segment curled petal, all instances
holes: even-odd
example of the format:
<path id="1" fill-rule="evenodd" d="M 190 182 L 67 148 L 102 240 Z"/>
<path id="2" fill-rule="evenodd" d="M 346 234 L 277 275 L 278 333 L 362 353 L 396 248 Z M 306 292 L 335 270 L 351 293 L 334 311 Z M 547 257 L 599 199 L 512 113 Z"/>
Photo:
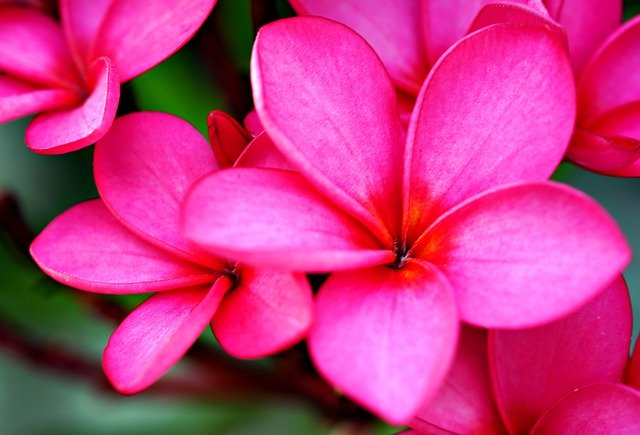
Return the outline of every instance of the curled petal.
<path id="1" fill-rule="evenodd" d="M 311 289 L 305 276 L 301 274 L 284 273 L 262 269 L 242 268 L 239 273 L 240 284 L 225 296 L 216 313 L 211 324 L 214 333 L 225 351 L 238 358 L 255 358 L 267 356 L 289 347 L 304 338 L 311 323 L 312 301 Z"/>
<path id="2" fill-rule="evenodd" d="M 329 381 L 348 396 L 393 424 L 407 423 L 422 404 L 432 399 L 443 382 L 455 352 L 458 330 L 455 301 L 447 280 L 434 268 L 428 264 L 411 261 L 399 270 L 381 267 L 332 274 L 321 288 L 317 296 L 314 321 L 309 338 L 311 356 L 319 370 Z"/>
<path id="3" fill-rule="evenodd" d="M 91 92 L 80 106 L 66 110 L 62 110 L 37 116 L 27 127 L 25 138 L 27 144 L 31 150 L 44 154 L 59 154 L 77 150 L 92 144 L 101 138 L 109 129 L 115 117 L 120 94 L 120 83 L 112 62 L 107 58 L 102 58 L 95 61 L 90 70 L 88 83 Z"/>
<path id="4" fill-rule="evenodd" d="M 640 157 L 640 140 L 621 136 L 607 136 L 591 130 L 577 126 L 575 130 L 570 147 L 567 153 L 567 157 L 573 162 L 590 170 L 610 174 L 614 174 L 634 164 Z"/>
<path id="5" fill-rule="evenodd" d="M 98 32 L 110 6 L 117 1 L 113 0 L 60 0 L 59 7 L 63 29 L 69 46 L 79 65 L 88 68 L 94 59 L 90 57 Z"/>
<path id="6" fill-rule="evenodd" d="M 224 294 L 229 290 L 231 283 L 224 277 L 220 277 L 211 288 L 205 287 L 185 288 L 169 292 L 157 293 L 145 301 L 126 318 L 111 336 L 103 354 L 103 365 L 105 373 L 115 388 L 123 394 L 134 394 L 148 387 L 157 380 L 178 361 L 197 339 L 208 324 Z"/>
<path id="7" fill-rule="evenodd" d="M 251 70 L 256 109 L 269 135 L 280 150 L 313 184 L 337 205 L 344 208 L 368 226 L 385 242 L 392 242 L 387 228 L 395 229 L 398 215 L 403 134 L 399 116 L 396 94 L 385 69 L 369 45 L 353 31 L 333 21 L 316 17 L 297 17 L 271 23 L 260 30 L 254 46 Z"/>
<path id="8" fill-rule="evenodd" d="M 575 434 L 579 433 L 592 434 L 613 434 L 632 435 L 640 432 L 640 392 L 621 384 L 597 384 L 591 386 L 580 388 L 566 397 L 543 417 L 538 422 L 530 433 L 534 435 L 555 433 L 562 434 Z"/>
<path id="9" fill-rule="evenodd" d="M 546 26 L 564 36 L 564 31 L 561 26 L 552 19 L 548 14 L 544 6 L 537 1 L 521 3 L 512 0 L 510 1 L 492 1 L 486 5 L 479 11 L 472 24 L 470 30 L 472 32 L 494 24 L 507 23 L 512 23 L 530 25 L 539 25 Z"/>
<path id="10" fill-rule="evenodd" d="M 95 200 L 79 204 L 54 219 L 36 239 L 31 246 L 31 254 L 38 265 L 51 277 L 73 287 L 100 293 L 131 294 L 171 289 L 184 286 L 191 286 L 213 281 L 211 272 L 187 263 L 140 239 L 117 221 L 100 200 Z"/>
<path id="11" fill-rule="evenodd" d="M 534 328 L 515 330 L 492 330 L 490 334 L 490 359 L 497 402 L 512 433 L 527 433 L 543 414 L 575 389 L 595 383 L 620 382 L 628 357 L 632 326 L 632 316 L 628 290 L 621 276 L 616 282 L 579 310 L 554 322 Z"/>
<path id="12" fill-rule="evenodd" d="M 219 255 L 257 266 L 278 268 L 282 270 L 320 272 L 368 266 L 394 262 L 391 251 L 380 248 L 374 238 L 356 221 L 313 190 L 300 175 L 294 172 L 274 169 L 234 168 L 211 174 L 196 184 L 187 198 L 184 208 L 184 233 L 186 238 L 203 248 Z"/>
<path id="13" fill-rule="evenodd" d="M 204 175 L 216 169 L 217 165 L 210 147 L 205 138 L 190 124 L 173 115 L 153 112 L 140 112 L 127 115 L 116 120 L 109 132 L 96 146 L 94 162 L 96 185 L 106 205 L 131 230 L 148 241 L 187 259 L 216 268 L 220 261 L 196 252 L 180 233 L 180 214 L 185 193 L 192 184 Z"/>
<path id="14" fill-rule="evenodd" d="M 610 284 L 630 261 L 631 253 L 623 234 L 615 222 L 600 205 L 582 193 L 563 185 L 548 182 L 509 185 L 486 192 L 460 205 L 441 218 L 417 242 L 414 255 L 428 260 L 441 267 L 453 286 L 462 318 L 470 323 L 493 328 L 515 328 L 540 325 L 575 310 Z"/>
<path id="15" fill-rule="evenodd" d="M 545 27 L 514 24 L 502 24 L 488 27 L 473 33 L 450 49 L 433 69 L 422 90 L 410 123 L 405 176 L 405 227 L 411 241 L 443 212 L 464 200 L 489 188 L 509 182 L 546 180 L 559 164 L 565 152 L 574 126 L 575 98 L 572 73 L 563 44 L 558 35 Z"/>
<path id="16" fill-rule="evenodd" d="M 294 170 L 289 161 L 280 152 L 266 132 L 263 132 L 258 135 L 250 142 L 237 159 L 234 166 L 239 167 L 250 167 L 273 168 L 289 170 Z"/>
<path id="17" fill-rule="evenodd" d="M 221 111 L 211 111 L 208 117 L 208 134 L 213 152 L 220 167 L 228 167 L 233 166 L 236 161 L 251 140 L 250 134 L 234 119 L 229 115 Z"/>
<path id="18" fill-rule="evenodd" d="M 125 82 L 141 74 L 167 58 L 186 43 L 202 24 L 212 9 L 217 0 L 158 0 L 151 2 L 132 0 L 120 0 L 113 3 L 106 14 L 93 47 L 92 57 L 109 56 L 116 66 L 122 82 Z"/>

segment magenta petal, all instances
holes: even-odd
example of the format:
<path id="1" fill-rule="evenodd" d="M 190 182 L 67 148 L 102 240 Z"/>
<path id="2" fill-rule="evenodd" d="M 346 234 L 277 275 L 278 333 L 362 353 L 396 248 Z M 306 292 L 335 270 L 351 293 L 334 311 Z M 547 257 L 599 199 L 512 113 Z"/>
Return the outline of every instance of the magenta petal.
<path id="1" fill-rule="evenodd" d="M 493 380 L 496 391 L 496 397 L 507 425 L 513 433 L 527 433 L 545 412 L 567 395 L 577 388 L 596 383 L 620 382 L 627 361 L 632 329 L 632 316 L 628 290 L 621 276 L 616 282 L 579 310 L 554 322 L 535 328 L 515 330 L 492 330 L 490 334 L 490 350 Z"/>
<path id="2" fill-rule="evenodd" d="M 423 45 L 420 13 L 421 0 L 409 0 L 397 1 L 379 0 L 363 2 L 358 0 L 342 0 L 338 2 L 331 0 L 291 0 L 290 2 L 299 14 L 320 16 L 332 19 L 348 26 L 364 37 L 375 50 L 389 72 L 396 86 L 413 95 L 417 95 L 428 70 L 428 66 Z"/>
<path id="3" fill-rule="evenodd" d="M 6 75 L 0 74 L 0 123 L 11 121 L 33 113 L 39 112 L 72 105 L 78 101 L 78 95 L 67 90 L 61 89 L 54 89 L 37 87 L 30 83 L 19 80 Z"/>
<path id="4" fill-rule="evenodd" d="M 573 162 L 590 170 L 605 173 L 616 173 L 616 170 L 624 169 L 634 164 L 640 157 L 640 140 L 624 137 L 608 136 L 599 134 L 599 132 L 577 126 L 574 132 L 570 148 L 567 153 L 567 158 Z"/>
<path id="5" fill-rule="evenodd" d="M 439 57 L 452 45 L 466 34 L 469 29 L 472 22 L 476 15 L 484 5 L 490 2 L 490 0 L 422 0 L 422 17 L 423 21 L 422 28 L 424 32 L 425 41 L 428 60 L 431 65 L 435 64 Z"/>
<path id="6" fill-rule="evenodd" d="M 625 379 L 626 383 L 635 388 L 640 390 L 640 340 L 636 340 L 635 347 L 630 361 L 626 370 Z"/>
<path id="7" fill-rule="evenodd" d="M 347 210 L 379 234 L 380 238 L 391 243 L 391 238 L 380 220 L 390 228 L 397 229 L 400 206 L 400 182 L 403 134 L 398 112 L 396 93 L 382 64 L 364 40 L 349 28 L 332 21 L 316 17 L 298 17 L 271 23 L 260 30 L 254 46 L 251 72 L 256 108 L 268 134 L 286 157 L 320 190 L 339 206 Z"/>
<path id="8" fill-rule="evenodd" d="M 486 327 L 507 328 L 534 326 L 554 319 L 575 310 L 613 281 L 630 261 L 631 253 L 623 234 L 615 222 L 600 205 L 582 193 L 564 185 L 548 182 L 510 185 L 486 192 L 453 209 L 434 225 L 419 241 L 414 255 L 425 258 L 441 267 L 453 285 L 462 318 L 468 322 Z"/>
<path id="9" fill-rule="evenodd" d="M 239 167 L 250 167 L 273 168 L 289 170 L 293 170 L 291 164 L 280 152 L 266 132 L 263 132 L 258 135 L 250 142 L 237 159 L 234 166 Z"/>
<path id="10" fill-rule="evenodd" d="M 562 26 L 566 32 L 568 39 L 571 56 L 575 72 L 579 73 L 582 68 L 601 42 L 620 25 L 622 17 L 622 0 L 544 0 L 550 13 Z"/>
<path id="11" fill-rule="evenodd" d="M 311 188 L 299 174 L 289 171 L 273 169 L 233 168 L 209 175 L 197 183 L 187 198 L 184 208 L 184 234 L 187 239 L 214 253 L 257 266 L 274 267 L 281 269 L 315 272 L 362 267 L 394 262 L 392 251 L 382 249 L 371 235 L 356 221 Z"/>
<path id="12" fill-rule="evenodd" d="M 514 0 L 492 1 L 478 12 L 471 26 L 470 32 L 495 24 L 506 23 L 512 23 L 530 25 L 539 25 L 546 26 L 558 32 L 564 37 L 564 31 L 561 26 L 554 21 L 548 14 L 543 5 L 534 0 L 531 4 L 519 3 Z"/>
<path id="13" fill-rule="evenodd" d="M 640 17 L 636 17 L 626 23 L 607 39 L 585 67 L 583 72 L 578 82 L 579 110 L 579 122 L 584 125 L 614 109 L 626 104 L 639 100 L 640 90 L 640 76 L 638 72 L 640 68 Z"/>
<path id="14" fill-rule="evenodd" d="M 264 131 L 264 127 L 255 109 L 252 109 L 247 115 L 244 119 L 243 123 L 247 131 L 254 137 L 255 137 Z"/>
<path id="15" fill-rule="evenodd" d="M 52 221 L 31 245 L 31 254 L 38 265 L 51 277 L 65 284 L 81 289 L 100 293 L 131 294 L 171 289 L 210 282 L 214 279 L 211 272 L 183 261 L 143 241 L 120 224 L 106 208 L 100 200 L 93 200 L 73 207 Z"/>
<path id="16" fill-rule="evenodd" d="M 607 434 L 634 435 L 640 433 L 640 392 L 621 384 L 598 384 L 579 389 L 566 397 L 540 420 L 533 429 L 531 434 Z"/>
<path id="17" fill-rule="evenodd" d="M 212 9 L 217 0 L 156 0 L 151 2 L 135 0 L 120 0 L 113 3 L 106 14 L 94 46 L 93 57 L 107 56 L 112 58 L 122 82 L 126 82 L 151 68 L 167 58 L 185 44 L 202 24 Z"/>
<path id="18" fill-rule="evenodd" d="M 170 251 L 179 256 L 214 267 L 218 262 L 211 263 L 196 252 L 180 233 L 180 215 L 184 194 L 193 183 L 204 175 L 218 168 L 208 142 L 193 126 L 176 116 L 154 112 L 140 112 L 127 115 L 116 120 L 108 134 L 97 143 L 95 151 L 94 168 L 96 184 L 105 203 L 118 218 L 133 231 L 150 242 Z"/>
<path id="19" fill-rule="evenodd" d="M 27 127 L 25 138 L 27 144 L 31 150 L 44 154 L 59 154 L 77 150 L 94 143 L 104 135 L 112 124 L 117 109 L 120 93 L 120 82 L 113 66 L 108 58 L 102 58 L 95 61 L 90 70 L 88 83 L 91 90 L 90 94 L 81 106 L 72 109 L 54 112 L 37 116 Z"/>
<path id="20" fill-rule="evenodd" d="M 572 72 L 562 43 L 554 32 L 548 31 L 545 27 L 505 24 L 488 27 L 474 33 L 453 47 L 434 68 L 423 89 L 413 114 L 409 128 L 406 181 L 409 185 L 406 216 L 410 241 L 440 214 L 463 200 L 492 187 L 509 182 L 546 180 L 559 164 L 566 150 L 574 125 L 575 101 Z"/>
<path id="21" fill-rule="evenodd" d="M 410 420 L 422 403 L 431 399 L 443 382 L 455 352 L 458 330 L 455 301 L 447 280 L 434 268 L 426 263 L 411 261 L 399 270 L 383 267 L 332 274 L 321 288 L 317 296 L 314 322 L 309 337 L 310 352 L 319 371 L 339 390 L 392 424 L 403 424 Z"/>
<path id="22" fill-rule="evenodd" d="M 210 113 L 208 117 L 208 132 L 209 138 L 213 152 L 220 167 L 229 167 L 233 166 L 240 155 L 247 146 L 251 139 L 251 135 L 234 119 L 229 115 L 221 111 L 215 110 Z"/>
<path id="23" fill-rule="evenodd" d="M 0 70 L 20 78 L 47 86 L 66 87 L 75 90 L 78 86 L 80 79 L 68 49 L 59 25 L 49 17 L 30 8 L 21 8 L 3 7 L 0 16 Z"/>
<path id="24" fill-rule="evenodd" d="M 109 8 L 116 1 L 112 0 L 60 0 L 59 8 L 64 31 L 68 44 L 77 60 L 79 65 L 89 67 L 93 59 L 89 58 L 99 30 Z"/>
<path id="25" fill-rule="evenodd" d="M 410 426 L 422 433 L 439 433 L 436 429 L 445 429 L 449 433 L 472 434 L 496 434 L 505 432 L 494 399 L 489 374 L 487 347 L 487 334 L 485 330 L 476 329 L 467 326 L 462 328 L 456 358 L 443 386 L 439 390 L 435 398 L 416 415 Z"/>
<path id="26" fill-rule="evenodd" d="M 112 335 L 103 355 L 103 366 L 108 379 L 119 392 L 126 394 L 134 394 L 148 387 L 156 381 L 179 360 L 197 339 L 208 324 L 225 292 L 229 291 L 230 283 L 225 277 L 218 279 L 211 288 L 203 287 L 185 288 L 169 292 L 157 293 L 145 301 L 124 320 Z"/>
<path id="27" fill-rule="evenodd" d="M 255 358 L 270 355 L 286 348 L 302 339 L 306 334 L 311 323 L 312 301 L 311 289 L 305 276 L 301 274 L 290 274 L 262 269 L 242 268 L 239 272 L 240 284 L 225 296 L 216 313 L 211 324 L 213 331 L 224 350 L 237 358 Z"/>

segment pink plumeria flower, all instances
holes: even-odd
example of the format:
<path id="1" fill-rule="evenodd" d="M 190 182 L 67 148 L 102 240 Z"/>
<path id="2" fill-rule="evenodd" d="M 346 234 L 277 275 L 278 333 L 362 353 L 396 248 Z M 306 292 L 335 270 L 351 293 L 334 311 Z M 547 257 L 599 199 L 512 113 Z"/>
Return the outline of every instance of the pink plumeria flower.
<path id="1" fill-rule="evenodd" d="M 38 236 L 31 248 L 32 255 L 41 268 L 54 279 L 73 287 L 98 293 L 127 294 L 157 292 L 132 312 L 114 332 L 104 352 L 103 364 L 107 376 L 117 389 L 124 393 L 135 393 L 152 384 L 182 356 L 209 323 L 223 348 L 232 355 L 243 358 L 262 357 L 278 351 L 298 341 L 305 335 L 311 321 L 312 295 L 304 275 L 239 265 L 194 249 L 178 232 L 182 198 L 193 182 L 219 167 L 206 140 L 191 125 L 171 115 L 156 113 L 136 113 L 117 119 L 109 133 L 96 145 L 94 166 L 96 182 L 102 198 L 77 205 L 58 217 Z"/>
<path id="2" fill-rule="evenodd" d="M 577 308 L 615 278 L 630 259 L 630 251 L 618 227 L 597 203 L 569 187 L 545 181 L 561 161 L 573 127 L 575 105 L 572 72 L 561 41 L 544 27 L 506 24 L 488 27 L 462 40 L 434 67 L 419 96 L 407 134 L 401 124 L 395 91 L 387 72 L 368 44 L 348 27 L 318 17 L 297 17 L 267 25 L 259 32 L 252 59 L 252 81 L 257 110 L 270 138 L 299 173 L 273 169 L 233 168 L 205 178 L 195 186 L 185 204 L 185 237 L 206 250 L 251 264 L 296 271 L 333 272 L 317 295 L 314 323 L 309 338 L 310 352 L 321 373 L 342 392 L 390 422 L 404 423 L 435 393 L 445 376 L 456 347 L 459 319 L 487 327 L 524 327 L 548 321 Z"/>
<path id="3" fill-rule="evenodd" d="M 415 433 L 461 433 L 468 434 L 533 433 L 637 433 L 640 427 L 640 392 L 621 383 L 624 369 L 627 362 L 632 326 L 631 304 L 624 280 L 620 278 L 581 309 L 563 318 L 542 326 L 514 331 L 504 330 L 490 330 L 488 336 L 485 331 L 469 328 L 463 330 L 457 356 L 447 380 L 435 399 L 419 413 L 411 424 Z"/>
<path id="4" fill-rule="evenodd" d="M 0 122 L 5 122 L 35 113 L 41 113 L 32 120 L 25 133 L 25 141 L 31 150 L 46 154 L 57 154 L 76 150 L 94 143 L 106 133 L 114 120 L 120 94 L 120 84 L 130 80 L 161 62 L 187 42 L 204 21 L 213 7 L 215 0 L 166 0 L 149 2 L 132 0 L 60 0 L 61 24 L 36 9 L 0 6 Z"/>

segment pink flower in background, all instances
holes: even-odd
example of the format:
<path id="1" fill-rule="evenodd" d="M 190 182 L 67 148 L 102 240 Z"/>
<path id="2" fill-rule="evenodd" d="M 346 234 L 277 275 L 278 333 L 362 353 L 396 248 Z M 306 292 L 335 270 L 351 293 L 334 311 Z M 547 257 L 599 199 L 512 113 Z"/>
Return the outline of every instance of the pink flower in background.
<path id="1" fill-rule="evenodd" d="M 257 38 L 252 59 L 252 81 L 257 110 L 271 140 L 300 173 L 276 169 L 233 168 L 210 175 L 197 184 L 185 202 L 185 236 L 203 249 L 251 264 L 295 271 L 334 272 L 319 291 L 308 345 L 317 368 L 339 390 L 392 423 L 404 423 L 436 392 L 447 372 L 456 347 L 459 320 L 487 327 L 523 327 L 543 323 L 574 310 L 610 283 L 629 261 L 630 251 L 620 231 L 604 210 L 583 194 L 559 184 L 545 182 L 563 157 L 573 126 L 575 105 L 572 72 L 561 40 L 544 26 L 496 25 L 477 32 L 462 40 L 436 64 L 422 89 L 406 135 L 400 121 L 395 90 L 384 67 L 366 42 L 345 26 L 321 18 L 303 17 L 279 21 L 264 27 Z"/>
<path id="2" fill-rule="evenodd" d="M 158 64 L 182 46 L 195 32 L 211 11 L 216 0 L 191 0 L 143 2 L 132 0 L 60 0 L 61 24 L 34 9 L 0 6 L 0 122 L 5 122 L 34 113 L 39 113 L 27 127 L 25 141 L 32 150 L 40 153 L 54 154 L 72 151 L 94 143 L 106 133 L 114 119 L 119 99 L 120 85 Z"/>
<path id="3" fill-rule="evenodd" d="M 640 392 L 621 384 L 624 369 L 627 362 L 632 326 L 631 309 L 628 291 L 621 277 L 612 285 L 575 313 L 554 322 L 534 328 L 513 331 L 503 330 L 490 330 L 488 338 L 485 331 L 469 328 L 464 329 L 455 362 L 446 382 L 434 400 L 420 412 L 411 424 L 416 433 L 478 433 L 636 433 L 640 428 Z"/>
<path id="4" fill-rule="evenodd" d="M 35 260 L 45 272 L 58 281 L 76 288 L 100 293 L 127 294 L 157 292 L 130 314 L 113 334 L 104 353 L 103 363 L 106 374 L 117 389 L 125 393 L 136 393 L 155 381 L 183 355 L 209 323 L 223 348 L 232 355 L 244 358 L 262 357 L 276 352 L 298 341 L 305 335 L 311 321 L 312 295 L 304 275 L 238 265 L 194 249 L 178 232 L 182 197 L 193 182 L 218 167 L 209 145 L 192 126 L 173 116 L 157 113 L 136 113 L 116 120 L 110 132 L 96 145 L 94 166 L 96 182 L 102 198 L 77 205 L 54 220 L 33 243 L 31 251 Z M 227 139 L 224 131 L 217 138 L 223 142 Z"/>

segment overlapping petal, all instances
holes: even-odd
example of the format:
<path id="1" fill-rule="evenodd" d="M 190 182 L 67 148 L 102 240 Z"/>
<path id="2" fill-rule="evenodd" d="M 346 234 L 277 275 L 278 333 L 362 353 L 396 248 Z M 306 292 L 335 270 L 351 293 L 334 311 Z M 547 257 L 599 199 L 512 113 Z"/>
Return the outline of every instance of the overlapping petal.
<path id="1" fill-rule="evenodd" d="M 209 138 L 213 152 L 220 167 L 228 167 L 233 166 L 240 155 L 247 146 L 251 139 L 251 135 L 236 121 L 229 115 L 221 111 L 215 110 L 210 113 L 208 117 L 208 132 Z"/>
<path id="2" fill-rule="evenodd" d="M 640 93 L 640 77 L 637 73 L 640 68 L 640 17 L 636 17 L 623 25 L 606 40 L 585 67 L 578 82 L 578 91 L 580 112 L 578 121 L 583 125 L 588 126 L 590 122 L 621 106 L 638 100 Z"/>
<path id="3" fill-rule="evenodd" d="M 333 19 L 352 28 L 369 42 L 383 62 L 397 87 L 412 95 L 416 96 L 429 69 L 422 40 L 421 0 L 404 0 L 399 2 L 394 0 L 379 0 L 364 2 L 356 0 L 344 0 L 337 2 L 329 0 L 289 0 L 293 7 L 300 15 L 314 15 Z"/>
<path id="4" fill-rule="evenodd" d="M 221 276 L 211 288 L 203 287 L 184 288 L 175 291 L 158 293 L 152 296 L 138 307 L 123 321 L 112 335 L 103 354 L 103 366 L 106 374 L 110 381 L 119 392 L 126 394 L 134 394 L 144 389 L 156 381 L 172 366 L 177 362 L 202 333 L 216 310 L 221 299 L 229 289 L 231 284 L 227 278 Z"/>
<path id="5" fill-rule="evenodd" d="M 567 157 L 573 162 L 594 171 L 609 173 L 617 173 L 621 171 L 634 171 L 630 168 L 640 157 L 640 140 L 633 139 L 622 136 L 609 136 L 577 126 L 574 132 L 571 145 L 567 152 Z"/>
<path id="6" fill-rule="evenodd" d="M 365 228 L 318 193 L 296 172 L 272 169 L 235 168 L 213 173 L 197 183 L 187 198 L 184 208 L 184 234 L 187 239 L 217 254 L 258 266 L 270 266 L 286 270 L 315 271 L 328 271 L 362 267 L 393 262 L 393 252 L 381 248 Z"/>
<path id="7" fill-rule="evenodd" d="M 45 88 L 37 87 L 30 83 L 10 77 L 6 75 L 0 74 L 0 123 L 7 122 L 36 112 L 49 110 L 72 105 L 78 102 L 79 97 L 77 94 L 61 88 Z"/>
<path id="8" fill-rule="evenodd" d="M 508 24 L 491 26 L 476 32 L 459 42 L 433 69 L 422 90 L 411 120 L 406 158 L 405 187 L 405 225 L 411 241 L 440 214 L 460 202 L 493 186 L 515 181 L 541 181 L 548 178 L 562 159 L 573 129 L 575 109 L 575 97 L 572 72 L 561 41 L 544 27 Z"/>
<path id="9" fill-rule="evenodd" d="M 25 136 L 25 140 L 30 149 L 36 152 L 44 154 L 56 154 L 74 151 L 94 143 L 106 133 L 114 120 L 120 95 L 120 82 L 114 66 L 108 58 L 102 58 L 95 61 L 89 71 L 88 86 L 91 92 L 81 106 L 73 108 L 39 115 L 28 125 Z"/>
<path id="10" fill-rule="evenodd" d="M 455 352 L 458 329 L 455 301 L 447 280 L 434 268 L 427 264 L 412 261 L 400 270 L 382 267 L 331 274 L 317 295 L 314 321 L 309 338 L 310 351 L 317 368 L 329 381 L 345 394 L 391 423 L 404 424 L 412 417 L 423 402 L 432 398 L 443 381 Z"/>
<path id="11" fill-rule="evenodd" d="M 301 340 L 306 334 L 311 323 L 312 305 L 312 296 L 311 289 L 305 276 L 301 274 L 293 274 L 245 267 L 239 270 L 238 286 L 225 296 L 216 313 L 211 324 L 213 331 L 221 345 L 229 354 L 241 358 L 250 358 L 263 357 L 281 350 Z"/>
<path id="12" fill-rule="evenodd" d="M 403 135 L 395 91 L 382 64 L 373 51 L 361 37 L 343 25 L 317 17 L 298 17 L 275 22 L 262 28 L 255 42 L 252 60 L 252 80 L 256 109 L 269 135 L 280 150 L 319 189 L 337 204 L 350 212 L 377 233 L 381 240 L 392 242 L 386 227 L 395 229 L 400 205 L 399 200 Z"/>
<path id="13" fill-rule="evenodd" d="M 190 124 L 172 115 L 152 112 L 145 112 L 126 115 L 115 122 L 107 135 L 96 145 L 94 165 L 96 184 L 103 200 L 113 213 L 136 234 L 182 257 L 213 267 L 219 263 L 198 253 L 180 234 L 180 214 L 185 193 L 193 183 L 206 174 L 217 169 L 217 163 L 206 139 Z"/>
<path id="14" fill-rule="evenodd" d="M 185 44 L 201 25 L 212 10 L 216 0 L 158 0 L 151 2 L 132 0 L 117 0 L 109 7 L 93 47 L 92 58 L 107 56 L 111 58 L 116 66 L 122 82 L 130 80 L 164 60 Z"/>
<path id="15" fill-rule="evenodd" d="M 625 379 L 628 384 L 640 391 L 640 340 L 637 340 L 635 346 L 631 359 L 629 362 L 625 375 Z"/>
<path id="16" fill-rule="evenodd" d="M 79 65 L 88 68 L 91 64 L 93 59 L 90 56 L 96 41 L 98 32 L 109 8 L 117 0 L 59 0 L 62 25 L 66 38 L 67 42 L 73 53 Z"/>
<path id="17" fill-rule="evenodd" d="M 441 267 L 454 287 L 461 316 L 465 321 L 486 327 L 509 328 L 532 326 L 552 320 L 575 309 L 609 285 L 630 261 L 631 252 L 620 229 L 611 217 L 596 202 L 574 189 L 558 184 L 548 182 L 509 185 L 488 191 L 458 206 L 440 219 L 424 234 L 416 245 L 414 255 L 419 258 L 425 258 Z"/>
<path id="18" fill-rule="evenodd" d="M 51 18 L 31 8 L 3 7 L 0 16 L 0 70 L 23 79 L 51 87 L 66 87 L 75 90 L 80 82 L 80 78 L 76 69 L 65 41 L 60 26 Z"/>
<path id="19" fill-rule="evenodd" d="M 621 384 L 598 384 L 579 389 L 566 397 L 540 420 L 532 430 L 531 434 L 549 434 L 553 433 L 566 434 L 584 433 L 589 434 L 611 434 L 632 435 L 640 433 L 640 392 Z"/>
<path id="20" fill-rule="evenodd" d="M 491 330 L 490 335 L 490 351 L 492 367 L 492 375 L 498 403 L 506 422 L 512 433 L 524 433 L 530 431 L 538 419 L 564 397 L 576 389 L 595 383 L 620 382 L 627 360 L 631 337 L 632 319 L 629 292 L 621 276 L 616 282 L 579 310 L 554 322 L 534 328 L 517 330 Z"/>
<path id="21" fill-rule="evenodd" d="M 506 432 L 500 418 L 493 395 L 489 374 L 487 347 L 487 331 L 464 326 L 461 330 L 460 340 L 455 359 L 444 384 L 440 389 L 436 397 L 421 410 L 409 425 L 421 433 L 437 433 L 439 428 L 451 433 L 486 435 L 491 434 L 498 434 Z"/>
<path id="22" fill-rule="evenodd" d="M 49 275 L 57 280 L 73 287 L 100 293 L 129 294 L 171 289 L 186 286 L 192 286 L 214 281 L 212 272 L 195 266 L 180 259 L 138 238 L 118 222 L 100 200 L 93 200 L 73 207 L 53 220 L 36 239 L 31 247 L 31 253 L 37 264 Z"/>
<path id="23" fill-rule="evenodd" d="M 246 147 L 236 160 L 234 166 L 239 167 L 274 168 L 288 170 L 294 170 L 291 164 L 282 154 L 274 144 L 270 137 L 263 131 L 254 138 Z"/>

